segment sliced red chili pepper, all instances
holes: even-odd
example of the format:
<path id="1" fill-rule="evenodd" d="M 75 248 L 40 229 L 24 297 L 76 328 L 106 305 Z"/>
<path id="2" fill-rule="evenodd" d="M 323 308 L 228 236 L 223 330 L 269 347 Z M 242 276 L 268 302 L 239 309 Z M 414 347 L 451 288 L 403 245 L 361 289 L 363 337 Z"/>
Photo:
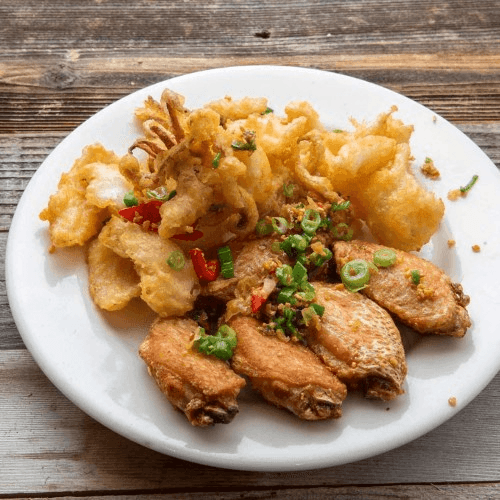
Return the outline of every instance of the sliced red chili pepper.
<path id="1" fill-rule="evenodd" d="M 203 237 L 203 232 L 198 230 L 195 230 L 191 233 L 183 233 L 172 236 L 172 238 L 179 240 L 186 241 L 195 241 Z"/>
<path id="2" fill-rule="evenodd" d="M 162 202 L 158 200 L 152 200 L 141 204 L 137 206 L 128 207 L 123 209 L 118 212 L 124 218 L 131 222 L 135 222 L 139 224 L 143 224 L 146 220 L 154 224 L 159 224 L 161 221 L 161 216 L 158 208 L 162 205 Z"/>
<path id="3" fill-rule="evenodd" d="M 214 281 L 219 274 L 220 270 L 220 265 L 218 260 L 206 260 L 203 252 L 200 248 L 196 248 L 189 251 L 193 265 L 195 271 L 199 279 L 207 281 Z"/>
<path id="4" fill-rule="evenodd" d="M 251 298 L 251 309 L 253 313 L 255 313 L 259 311 L 262 306 L 266 301 L 267 300 L 263 297 L 258 295 L 252 295 Z"/>

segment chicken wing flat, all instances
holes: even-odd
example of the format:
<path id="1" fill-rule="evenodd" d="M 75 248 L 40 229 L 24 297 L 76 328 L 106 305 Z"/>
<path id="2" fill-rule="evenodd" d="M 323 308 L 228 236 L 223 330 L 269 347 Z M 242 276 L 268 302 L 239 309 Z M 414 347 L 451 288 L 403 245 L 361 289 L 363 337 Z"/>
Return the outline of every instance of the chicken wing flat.
<path id="1" fill-rule="evenodd" d="M 316 353 L 338 378 L 350 388 L 363 390 L 367 398 L 390 400 L 404 392 L 402 388 L 407 371 L 404 351 L 399 331 L 388 313 L 374 302 L 362 295 L 350 292 L 340 285 L 315 282 L 316 302 L 325 307 L 323 316 L 309 327 L 307 335 L 308 346 Z"/>
<path id="2" fill-rule="evenodd" d="M 450 278 L 438 267 L 426 260 L 404 251 L 395 250 L 397 259 L 395 263 L 387 267 L 380 267 L 377 272 L 372 273 L 368 285 L 361 292 L 396 316 L 404 323 L 420 333 L 445 335 L 459 337 L 463 337 L 471 323 L 466 308 L 469 302 L 469 297 L 463 294 L 462 286 L 452 283 Z M 349 242 L 338 241 L 334 245 L 334 252 L 338 272 L 345 263 L 355 259 L 363 259 L 372 263 L 375 251 L 388 247 L 361 241 L 354 240 Z"/>
<path id="3" fill-rule="evenodd" d="M 229 423 L 238 412 L 236 397 L 245 383 L 244 379 L 233 372 L 227 363 L 212 356 L 207 356 L 192 350 L 191 344 L 199 328 L 194 320 L 173 318 L 174 319 L 159 319 L 154 322 L 148 335 L 140 346 L 139 353 L 147 365 L 149 372 L 173 406 L 184 412 L 192 426 L 207 426 L 217 423 Z"/>
<path id="4" fill-rule="evenodd" d="M 297 344 L 280 340 L 276 337 L 264 335 L 259 329 L 262 323 L 251 317 L 238 316 L 230 320 L 229 324 L 237 333 L 238 343 L 230 364 L 236 372 L 249 378 L 253 386 L 268 402 L 287 409 L 303 420 L 317 420 L 341 417 L 341 405 L 346 396 L 346 388 L 309 349 Z"/>

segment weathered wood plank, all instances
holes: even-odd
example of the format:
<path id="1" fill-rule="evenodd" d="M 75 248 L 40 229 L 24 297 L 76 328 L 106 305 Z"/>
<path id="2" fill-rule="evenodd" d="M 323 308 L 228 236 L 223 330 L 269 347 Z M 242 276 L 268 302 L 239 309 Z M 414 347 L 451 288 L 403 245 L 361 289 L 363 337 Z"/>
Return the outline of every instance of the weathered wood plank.
<path id="1" fill-rule="evenodd" d="M 0 454 L 0 495 L 34 495 L 46 493 L 97 492 L 134 492 L 161 491 L 165 493 L 219 491 L 223 483 L 225 491 L 244 491 L 280 489 L 311 488 L 331 488 L 335 486 L 434 483 L 442 480 L 444 466 L 448 482 L 500 481 L 500 432 L 496 417 L 500 411 L 500 375 L 467 407 L 439 428 L 412 443 L 377 457 L 356 463 L 322 470 L 288 473 L 266 473 L 227 471 L 221 472 L 213 468 L 184 462 L 146 449 L 110 431 L 83 413 L 58 392 L 41 372 L 26 350 L 0 351 Z M 387 496 L 391 490 L 380 491 Z"/>
<path id="2" fill-rule="evenodd" d="M 179 75 L 212 68 L 248 64 L 270 64 L 303 66 L 338 72 L 379 84 L 410 97 L 454 122 L 500 121 L 500 55 L 466 57 L 440 54 L 424 56 L 411 54 L 387 55 L 357 54 L 351 57 L 338 53 L 322 56 L 261 56 L 247 55 L 236 58 L 230 56 L 181 58 L 140 52 L 121 57 L 115 53 L 81 55 L 75 49 L 70 57 L 79 58 L 74 61 L 67 61 L 66 56 L 34 59 L 23 58 L 23 63 L 0 62 L 0 133 L 43 131 L 69 131 L 106 105 L 139 88 Z"/>
<path id="3" fill-rule="evenodd" d="M 144 493 L 113 495 L 85 496 L 89 500 L 211 500 L 248 499 L 257 500 L 261 499 L 312 500 L 329 500 L 333 498 L 337 500 L 363 499 L 378 500 L 401 498 L 408 500 L 434 500 L 438 498 L 444 500 L 458 500 L 462 499 L 475 500 L 491 500 L 500 496 L 500 485 L 496 483 L 489 483 L 485 484 L 450 484 L 370 486 L 325 487 L 303 488 L 299 487 L 295 488 L 252 489 L 251 491 L 241 490 L 224 491 L 224 486 L 219 487 L 219 491 L 160 493 L 152 494 Z M 75 500 L 82 497 L 68 496 L 59 496 L 59 500 Z M 11 500 L 22 500 L 18 497 Z M 39 497 L 31 496 L 33 500 Z"/>

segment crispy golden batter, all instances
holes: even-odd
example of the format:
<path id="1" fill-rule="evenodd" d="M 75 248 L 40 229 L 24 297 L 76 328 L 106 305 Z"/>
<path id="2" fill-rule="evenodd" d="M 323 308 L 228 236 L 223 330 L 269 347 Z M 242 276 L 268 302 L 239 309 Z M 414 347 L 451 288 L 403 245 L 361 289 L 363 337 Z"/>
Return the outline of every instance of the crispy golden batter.
<path id="1" fill-rule="evenodd" d="M 315 282 L 316 302 L 326 307 L 321 319 L 310 326 L 307 336 L 308 345 L 349 388 L 361 388 L 367 397 L 386 400 L 390 400 L 404 392 L 402 387 L 407 371 L 405 356 L 400 334 L 389 314 L 375 303 L 361 295 L 347 291 L 340 285 Z"/>
<path id="2" fill-rule="evenodd" d="M 378 272 L 372 273 L 367 287 L 362 290 L 364 294 L 395 315 L 403 322 L 420 333 L 437 334 L 459 337 L 463 337 L 471 323 L 465 307 L 469 304 L 469 297 L 463 294 L 461 285 L 452 283 L 450 278 L 440 269 L 429 261 L 403 251 L 395 250 L 398 259 L 394 265 L 384 268 L 379 268 Z M 356 259 L 364 259 L 371 262 L 375 251 L 385 247 L 372 243 L 355 240 L 349 242 L 337 242 L 333 245 L 338 272 L 346 262 Z M 411 273 L 412 270 L 418 270 L 420 277 L 420 284 L 413 284 Z"/>
<path id="3" fill-rule="evenodd" d="M 217 423 L 229 423 L 238 412 L 237 397 L 245 381 L 231 370 L 228 364 L 212 356 L 207 356 L 192 350 L 191 345 L 199 327 L 192 319 L 157 319 L 140 347 L 139 354 L 148 366 L 149 372 L 173 406 L 184 412 L 190 423 L 195 426 L 207 426 Z"/>
<path id="4" fill-rule="evenodd" d="M 112 311 L 121 309 L 127 305 L 132 298 L 139 297 L 141 292 L 140 279 L 134 267 L 134 262 L 130 259 L 121 257 L 103 244 L 99 237 L 90 244 L 87 257 L 89 269 L 89 292 L 95 304 L 99 307 L 105 310 Z"/>
<path id="5" fill-rule="evenodd" d="M 140 278 L 141 298 L 156 312 L 162 316 L 170 316 L 181 315 L 190 310 L 199 291 L 199 284 L 191 262 L 189 259 L 182 270 L 175 271 L 167 263 L 168 256 L 174 251 L 179 251 L 179 247 L 172 240 L 164 240 L 155 233 L 144 230 L 137 224 L 126 221 L 118 217 L 112 217 L 100 233 L 99 239 L 103 244 L 123 258 L 131 259 Z"/>
<path id="6" fill-rule="evenodd" d="M 265 399 L 279 407 L 287 409 L 302 419 L 311 420 L 337 418 L 341 416 L 341 404 L 346 396 L 346 388 L 320 361 L 312 352 L 300 345 L 290 342 L 284 342 L 273 336 L 266 336 L 258 330 L 262 323 L 253 318 L 240 316 L 232 319 L 229 324 L 237 333 L 238 343 L 230 364 L 236 372 L 250 378 L 253 388 L 260 392 Z"/>

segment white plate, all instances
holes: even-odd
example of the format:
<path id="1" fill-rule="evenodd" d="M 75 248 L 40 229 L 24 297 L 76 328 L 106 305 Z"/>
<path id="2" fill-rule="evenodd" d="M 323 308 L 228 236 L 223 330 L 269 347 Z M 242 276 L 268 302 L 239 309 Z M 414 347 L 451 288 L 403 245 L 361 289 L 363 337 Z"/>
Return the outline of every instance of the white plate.
<path id="1" fill-rule="evenodd" d="M 500 174 L 491 161 L 459 130 L 421 105 L 379 86 L 337 74 L 300 68 L 255 66 L 219 69 L 186 75 L 142 89 L 100 111 L 70 134 L 47 158 L 30 181 L 14 215 L 8 242 L 6 271 L 9 301 L 22 338 L 42 370 L 67 397 L 96 420 L 129 439 L 160 452 L 194 462 L 228 468 L 263 471 L 308 469 L 331 466 L 363 459 L 403 445 L 443 423 L 473 399 L 500 369 L 500 336 L 495 332 L 500 304 L 500 270 L 500 233 L 495 225 L 500 218 Z M 37 218 L 55 189 L 61 173 L 68 170 L 86 144 L 98 142 L 122 155 L 139 133 L 133 121 L 133 112 L 149 94 L 157 98 L 166 86 L 187 96 L 186 105 L 193 108 L 220 97 L 266 96 L 277 113 L 291 100 L 310 100 L 327 126 L 349 128 L 348 118 L 372 119 L 395 103 L 399 108 L 398 117 L 416 126 L 411 145 L 418 166 L 430 155 L 442 173 L 442 180 L 427 183 L 446 203 L 446 216 L 441 228 L 423 252 L 464 286 L 471 299 L 469 310 L 474 324 L 464 339 L 412 337 L 408 354 L 409 373 L 405 386 L 406 394 L 391 403 L 367 401 L 353 395 L 347 396 L 342 419 L 328 422 L 304 422 L 265 403 L 246 389 L 242 394 L 239 414 L 230 425 L 204 429 L 194 428 L 164 399 L 136 352 L 153 316 L 145 307 L 136 304 L 124 313 L 103 313 L 94 307 L 87 290 L 87 277 L 82 250 L 74 249 L 48 254 L 47 225 Z M 475 173 L 480 177 L 468 197 L 452 203 L 445 199 L 447 192 L 468 182 Z M 447 239 L 456 238 L 456 247 L 448 249 Z M 447 404 L 451 395 L 457 398 L 456 408 Z M 471 245 L 480 244 L 481 253 L 472 253 Z"/>

